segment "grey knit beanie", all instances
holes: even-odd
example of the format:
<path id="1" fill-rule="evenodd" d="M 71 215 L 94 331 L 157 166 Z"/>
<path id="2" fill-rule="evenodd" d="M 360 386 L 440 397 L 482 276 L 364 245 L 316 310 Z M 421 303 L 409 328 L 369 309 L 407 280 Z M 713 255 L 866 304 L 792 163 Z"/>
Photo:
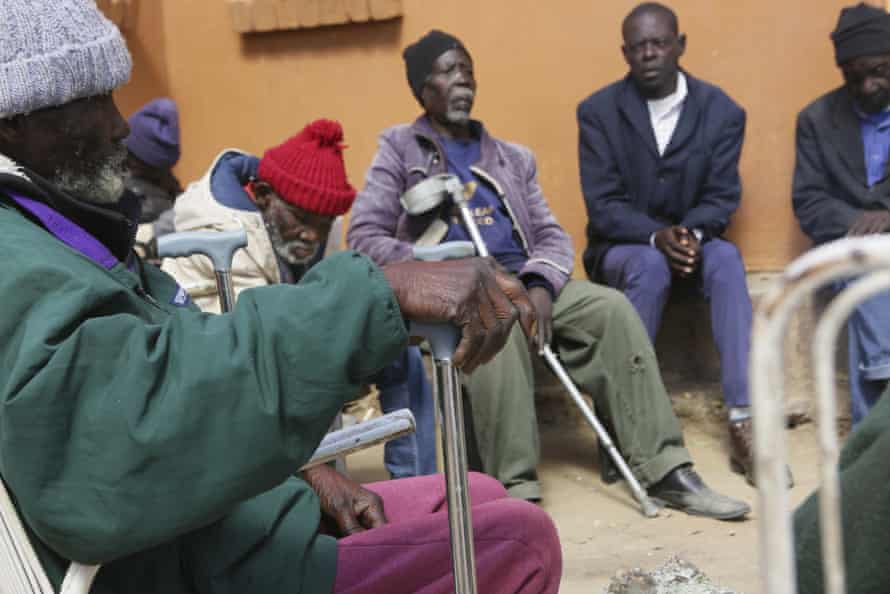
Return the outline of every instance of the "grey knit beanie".
<path id="1" fill-rule="evenodd" d="M 65 104 L 77 99 L 108 93 L 128 81 L 132 66 L 131 58 L 119 31 L 97 8 L 94 0 L 1 0 L 0 5 L 0 119 Z"/>

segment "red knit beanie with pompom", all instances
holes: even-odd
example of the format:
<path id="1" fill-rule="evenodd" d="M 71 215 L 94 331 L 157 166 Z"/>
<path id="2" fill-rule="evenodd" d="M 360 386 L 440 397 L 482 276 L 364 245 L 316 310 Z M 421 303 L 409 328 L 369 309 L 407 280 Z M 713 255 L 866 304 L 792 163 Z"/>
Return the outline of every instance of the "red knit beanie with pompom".
<path id="1" fill-rule="evenodd" d="M 258 177 L 269 184 L 282 199 L 298 207 L 319 215 L 336 216 L 346 213 L 353 203 L 356 192 L 347 180 L 342 152 L 343 131 L 339 123 L 331 120 L 319 119 L 309 124 L 299 133 L 278 146 L 266 151 L 259 163 Z"/>

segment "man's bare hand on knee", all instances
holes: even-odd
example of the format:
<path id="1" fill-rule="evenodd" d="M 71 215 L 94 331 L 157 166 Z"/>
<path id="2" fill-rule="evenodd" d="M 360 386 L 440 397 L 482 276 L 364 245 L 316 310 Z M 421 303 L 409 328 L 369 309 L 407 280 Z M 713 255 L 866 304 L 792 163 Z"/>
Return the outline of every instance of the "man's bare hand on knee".
<path id="1" fill-rule="evenodd" d="M 321 465 L 303 472 L 303 477 L 319 497 L 320 506 L 324 517 L 336 524 L 334 531 L 336 536 L 343 537 L 370 529 L 382 526 L 387 523 L 382 501 L 377 494 L 364 488 L 359 484 L 326 465 Z"/>

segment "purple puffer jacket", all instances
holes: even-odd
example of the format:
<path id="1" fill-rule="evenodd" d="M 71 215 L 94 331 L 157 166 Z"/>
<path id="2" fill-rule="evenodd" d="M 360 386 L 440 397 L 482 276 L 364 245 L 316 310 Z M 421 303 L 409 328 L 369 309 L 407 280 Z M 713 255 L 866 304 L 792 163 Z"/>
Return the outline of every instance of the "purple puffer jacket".
<path id="1" fill-rule="evenodd" d="M 367 174 L 365 186 L 353 205 L 347 239 L 350 248 L 365 254 L 379 265 L 411 259 L 413 245 L 434 221 L 438 213 L 409 217 L 398 200 L 406 190 L 430 176 L 447 172 L 444 152 L 435 140 L 436 135 L 425 116 L 412 123 L 386 129 L 380 136 L 380 147 Z M 558 295 L 571 275 L 574 259 L 572 242 L 548 208 L 538 184 L 535 158 L 526 147 L 493 139 L 479 123 L 473 121 L 481 136 L 481 158 L 471 169 L 483 183 L 488 183 L 504 203 L 529 259 L 519 274 L 520 279 L 529 275 L 539 275 L 549 282 Z"/>

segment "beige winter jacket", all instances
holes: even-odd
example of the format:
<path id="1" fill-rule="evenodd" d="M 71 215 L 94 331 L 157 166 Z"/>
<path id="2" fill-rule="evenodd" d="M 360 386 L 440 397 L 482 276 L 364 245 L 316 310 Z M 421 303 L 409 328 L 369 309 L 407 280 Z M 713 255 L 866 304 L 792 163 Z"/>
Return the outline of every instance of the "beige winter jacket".
<path id="1" fill-rule="evenodd" d="M 233 260 L 231 277 L 236 298 L 243 289 L 281 283 L 280 272 L 277 259 L 260 213 L 232 209 L 217 202 L 211 194 L 210 177 L 221 156 L 232 152 L 244 154 L 232 148 L 221 153 L 214 161 L 203 178 L 189 185 L 185 192 L 175 201 L 175 231 L 223 231 L 244 228 L 248 237 L 248 246 L 236 252 Z M 174 277 L 203 311 L 217 313 L 221 312 L 213 268 L 210 259 L 202 255 L 195 255 L 184 258 L 166 259 L 162 266 L 163 270 Z"/>

